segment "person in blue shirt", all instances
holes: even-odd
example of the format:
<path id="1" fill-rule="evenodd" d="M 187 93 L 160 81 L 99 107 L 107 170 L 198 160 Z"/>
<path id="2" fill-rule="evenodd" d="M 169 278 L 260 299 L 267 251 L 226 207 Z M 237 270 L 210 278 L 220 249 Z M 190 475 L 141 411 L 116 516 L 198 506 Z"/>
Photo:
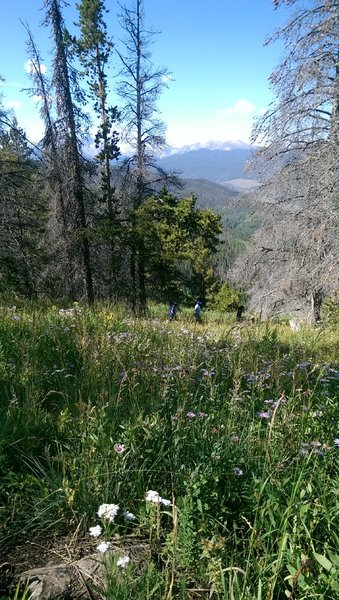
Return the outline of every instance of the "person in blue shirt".
<path id="1" fill-rule="evenodd" d="M 201 320 L 201 313 L 203 304 L 202 300 L 198 299 L 195 304 L 194 309 L 194 316 L 196 320 L 200 322 Z"/>
<path id="2" fill-rule="evenodd" d="M 177 314 L 177 304 L 178 303 L 174 302 L 170 305 L 169 314 L 169 318 L 170 320 L 174 320 L 176 318 Z"/>

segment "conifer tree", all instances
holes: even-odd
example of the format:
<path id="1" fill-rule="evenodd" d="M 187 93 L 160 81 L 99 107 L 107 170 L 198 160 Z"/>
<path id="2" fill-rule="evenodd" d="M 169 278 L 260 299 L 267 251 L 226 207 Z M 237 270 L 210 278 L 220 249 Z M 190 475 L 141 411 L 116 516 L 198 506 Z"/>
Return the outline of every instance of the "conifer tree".
<path id="1" fill-rule="evenodd" d="M 0 108 L 0 195 L 1 199 L 0 208 L 0 279 L 2 292 L 13 291 L 31 297 L 35 297 L 41 287 L 41 279 L 40 275 L 44 258 L 43 254 L 44 250 L 42 242 L 44 238 L 46 215 L 46 206 L 42 195 L 37 161 L 33 160 L 32 153 L 24 132 L 19 127 L 15 117 Z"/>
<path id="2" fill-rule="evenodd" d="M 122 100 L 121 114 L 123 125 L 123 139 L 130 147 L 131 153 L 125 164 L 126 173 L 129 177 L 131 205 L 131 259 L 132 303 L 134 309 L 140 312 L 145 312 L 146 306 L 145 251 L 142 237 L 138 236 L 135 229 L 135 220 L 133 214 L 151 193 L 155 182 L 164 181 L 170 178 L 156 167 L 156 153 L 165 146 L 165 128 L 163 122 L 158 118 L 156 105 L 158 98 L 168 81 L 169 75 L 166 69 L 154 67 L 151 58 L 150 47 L 155 34 L 145 26 L 145 18 L 142 0 L 133 0 L 130 8 L 123 6 L 120 18 L 120 23 L 125 34 L 123 42 L 123 50 L 117 50 L 122 65 L 118 92 Z"/>
<path id="3" fill-rule="evenodd" d="M 107 28 L 104 18 L 105 5 L 103 0 L 82 0 L 77 5 L 79 16 L 80 37 L 72 39 L 74 49 L 82 65 L 89 89 L 89 97 L 92 101 L 99 125 L 95 137 L 95 144 L 99 151 L 96 157 L 101 166 L 102 192 L 102 200 L 107 206 L 108 230 L 106 236 L 110 241 L 110 295 L 113 296 L 116 290 L 112 280 L 116 282 L 118 266 L 116 237 L 118 229 L 118 209 L 112 177 L 111 161 L 117 158 L 120 154 L 118 146 L 118 135 L 114 127 L 118 117 L 117 107 L 109 105 L 108 96 L 109 91 L 107 76 L 107 70 L 112 58 L 113 44 L 107 33 Z"/>
<path id="4" fill-rule="evenodd" d="M 51 27 L 54 41 L 54 51 L 52 87 L 55 95 L 58 138 L 58 149 L 62 149 L 62 163 L 64 167 L 63 177 L 64 187 L 68 194 L 66 207 L 67 219 L 70 223 L 74 241 L 72 259 L 74 263 L 73 296 L 77 296 L 81 290 L 75 289 L 77 285 L 78 268 L 84 275 L 86 295 L 89 303 L 93 302 L 94 296 L 90 250 L 85 202 L 85 196 L 81 152 L 81 142 L 79 136 L 84 123 L 84 117 L 79 107 L 84 100 L 82 92 L 77 83 L 76 74 L 71 64 L 68 48 L 66 41 L 67 37 L 61 9 L 62 0 L 45 0 L 46 14 L 45 21 L 47 25 Z"/>

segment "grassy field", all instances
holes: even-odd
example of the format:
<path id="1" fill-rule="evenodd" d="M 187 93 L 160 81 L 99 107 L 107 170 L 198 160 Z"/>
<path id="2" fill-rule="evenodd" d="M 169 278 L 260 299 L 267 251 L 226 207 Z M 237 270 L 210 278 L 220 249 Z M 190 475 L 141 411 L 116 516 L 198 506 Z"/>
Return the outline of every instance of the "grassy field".
<path id="1" fill-rule="evenodd" d="M 0 307 L 0 510 L 2 555 L 29 539 L 70 535 L 91 539 L 101 552 L 112 539 L 144 540 L 147 549 L 142 568 L 131 556 L 114 557 L 107 589 L 101 591 L 103 600 L 191 599 L 278 600 L 285 598 L 335 600 L 339 597 L 339 518 L 338 456 L 339 452 L 339 332 L 330 324 L 293 332 L 285 323 L 235 323 L 232 318 L 206 312 L 203 324 L 193 323 L 189 312 L 181 311 L 177 322 L 167 322 L 167 307 L 152 307 L 147 319 L 135 319 L 121 307 L 102 306 L 40 307 L 19 303 L 14 307 L 3 302 Z"/>

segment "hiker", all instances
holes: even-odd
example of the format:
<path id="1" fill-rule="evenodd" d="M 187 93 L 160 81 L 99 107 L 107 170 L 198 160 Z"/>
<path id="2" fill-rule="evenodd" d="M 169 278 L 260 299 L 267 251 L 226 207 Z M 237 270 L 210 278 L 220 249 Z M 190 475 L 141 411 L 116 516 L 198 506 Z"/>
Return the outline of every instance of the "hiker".
<path id="1" fill-rule="evenodd" d="M 246 308 L 242 305 L 241 305 L 237 307 L 236 320 L 238 322 L 242 321 L 242 316 L 245 309 Z"/>
<path id="2" fill-rule="evenodd" d="M 201 322 L 201 314 L 203 303 L 200 299 L 198 299 L 195 304 L 194 309 L 194 316 L 196 320 L 196 321 Z"/>
<path id="3" fill-rule="evenodd" d="M 177 304 L 178 303 L 174 302 L 170 305 L 169 314 L 169 318 L 170 320 L 174 320 L 176 318 L 177 314 Z"/>

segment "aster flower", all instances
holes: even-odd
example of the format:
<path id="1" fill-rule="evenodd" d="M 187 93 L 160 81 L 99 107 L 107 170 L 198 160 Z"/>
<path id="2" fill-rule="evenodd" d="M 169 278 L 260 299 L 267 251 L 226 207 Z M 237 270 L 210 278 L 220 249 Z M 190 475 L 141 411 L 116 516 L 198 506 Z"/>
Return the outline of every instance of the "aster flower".
<path id="1" fill-rule="evenodd" d="M 235 475 L 238 476 L 242 476 L 243 474 L 243 470 L 241 468 L 237 467 L 235 467 L 234 470 Z"/>
<path id="2" fill-rule="evenodd" d="M 271 411 L 261 411 L 257 413 L 257 416 L 263 419 L 270 419 L 271 417 Z"/>
<path id="3" fill-rule="evenodd" d="M 334 441 L 334 445 L 338 447 L 339 447 L 339 438 L 335 438 Z"/>
<path id="4" fill-rule="evenodd" d="M 124 444 L 120 443 L 116 443 L 118 444 L 115 444 L 114 449 L 117 454 L 121 454 L 125 452 L 126 448 Z"/>

